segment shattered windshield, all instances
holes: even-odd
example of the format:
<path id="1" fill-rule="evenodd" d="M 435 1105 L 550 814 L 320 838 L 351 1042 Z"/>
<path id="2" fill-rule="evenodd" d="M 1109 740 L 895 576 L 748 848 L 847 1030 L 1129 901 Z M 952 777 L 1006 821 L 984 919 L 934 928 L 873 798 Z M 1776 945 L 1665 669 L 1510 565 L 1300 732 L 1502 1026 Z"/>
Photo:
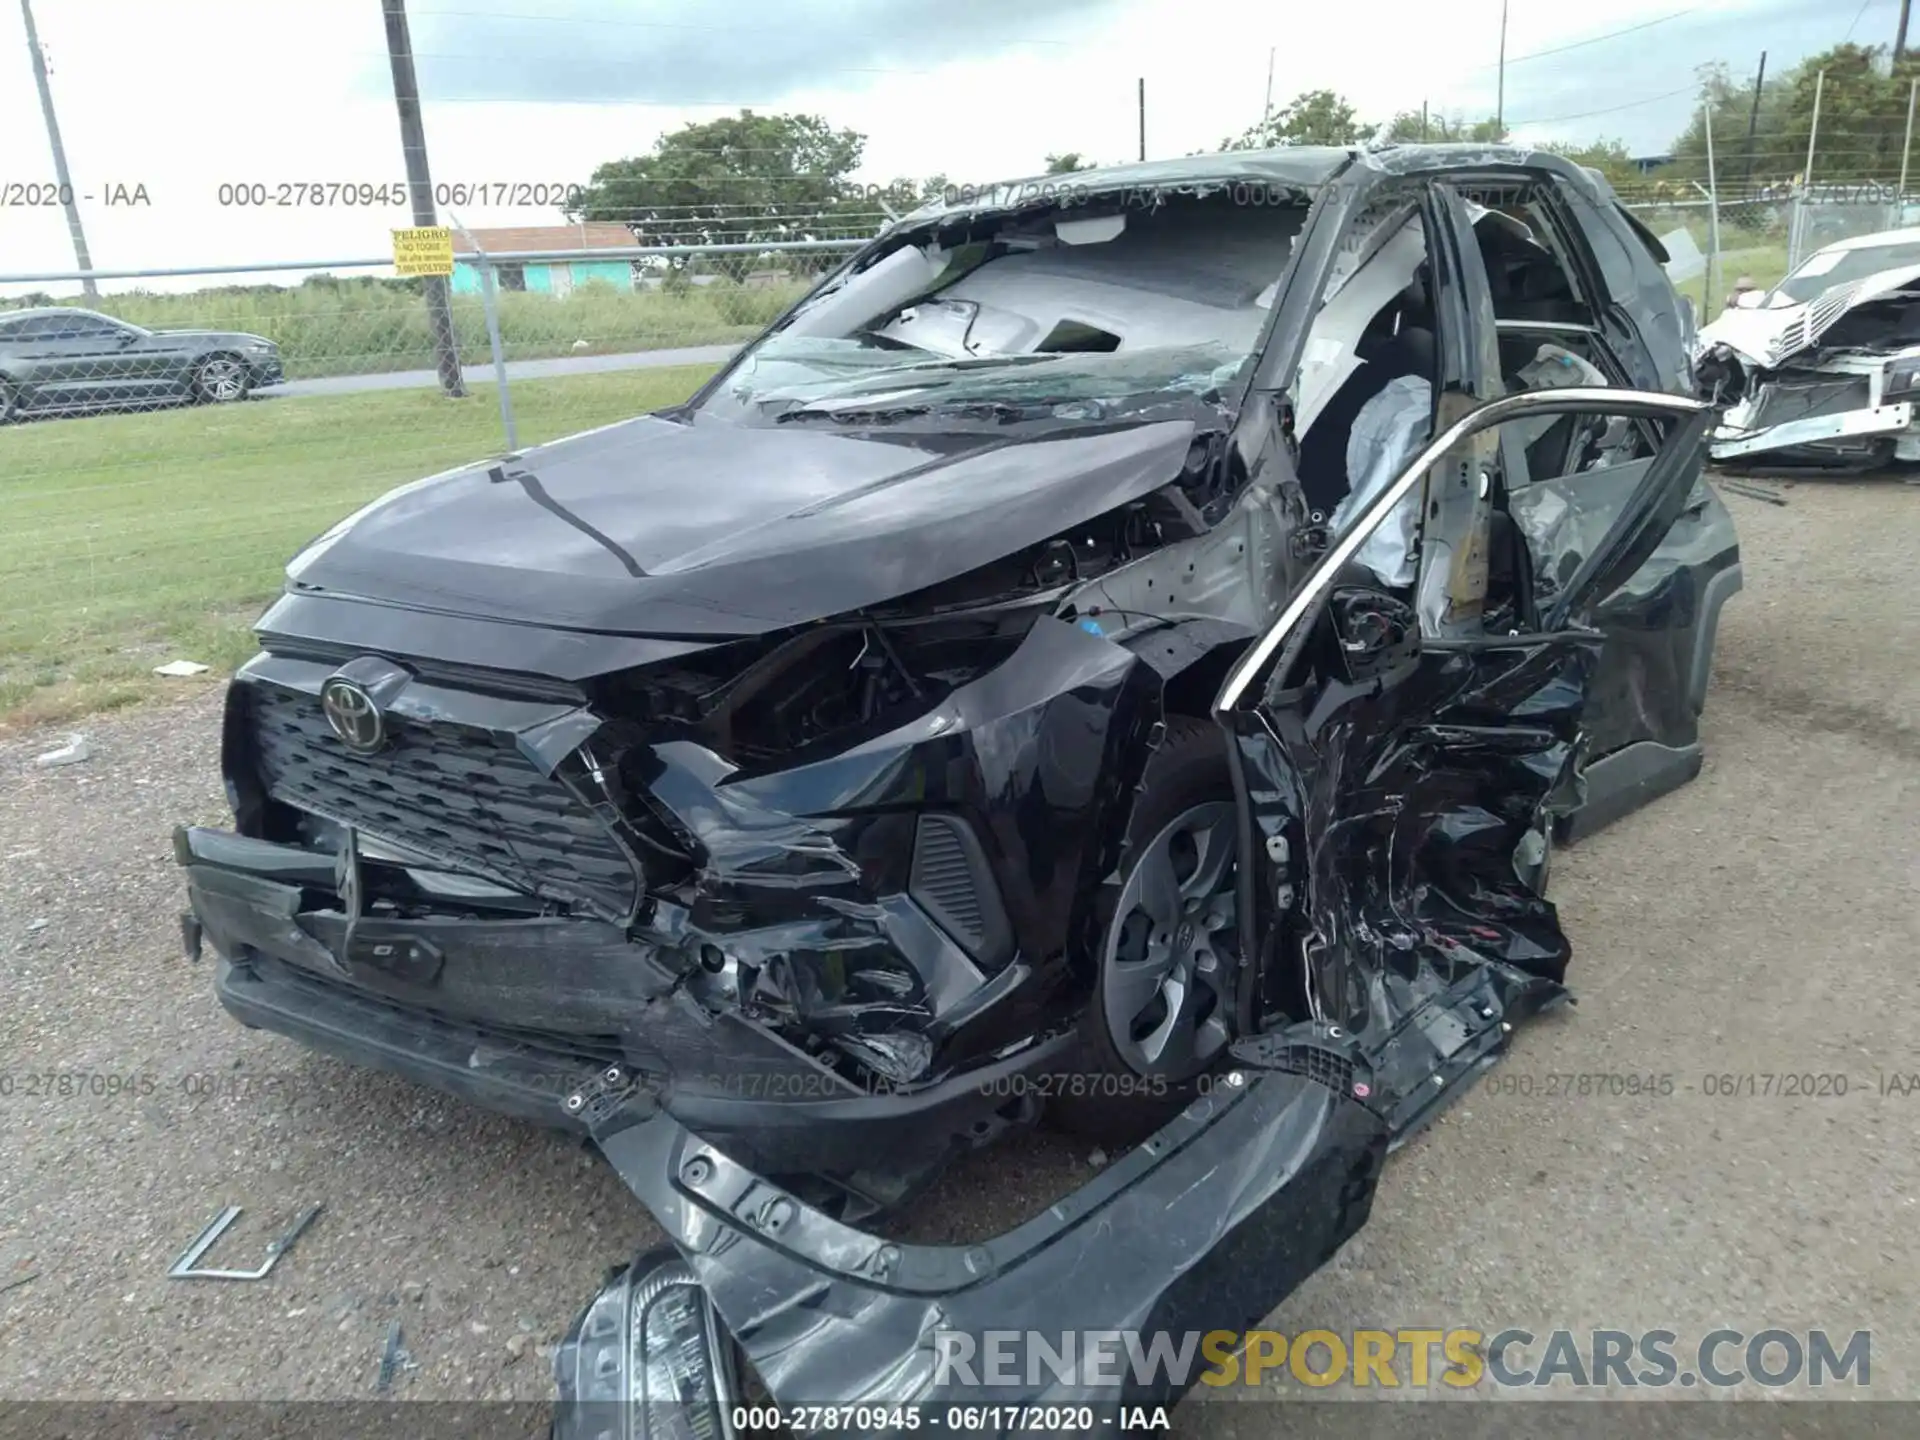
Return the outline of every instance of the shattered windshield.
<path id="1" fill-rule="evenodd" d="M 1097 421 L 1144 397 L 1210 396 L 1231 387 L 1257 347 L 1306 212 L 1306 198 L 1290 191 L 1254 206 L 1239 187 L 1156 195 L 1148 206 L 1088 196 L 1071 206 L 934 221 L 897 237 L 805 302 L 742 358 L 699 407 L 707 414 L 750 423 L 780 424 L 813 420 L 885 424 L 922 416 Z"/>
<path id="2" fill-rule="evenodd" d="M 1223 342 L 1101 353 L 1049 352 L 949 359 L 873 346 L 861 340 L 772 337 L 726 381 L 725 399 L 741 410 L 775 422 L 838 418 L 887 419 L 980 407 L 1040 414 L 1059 419 L 1094 420 L 1105 418 L 1108 404 L 1154 393 L 1214 394 L 1231 384 L 1248 357 L 1239 347 Z"/>
<path id="3" fill-rule="evenodd" d="M 1813 255 L 1777 286 L 1771 303 L 1801 303 L 1812 299 L 1833 286 L 1859 280 L 1885 271 L 1920 265 L 1920 241 L 1908 243 L 1825 251 Z"/>

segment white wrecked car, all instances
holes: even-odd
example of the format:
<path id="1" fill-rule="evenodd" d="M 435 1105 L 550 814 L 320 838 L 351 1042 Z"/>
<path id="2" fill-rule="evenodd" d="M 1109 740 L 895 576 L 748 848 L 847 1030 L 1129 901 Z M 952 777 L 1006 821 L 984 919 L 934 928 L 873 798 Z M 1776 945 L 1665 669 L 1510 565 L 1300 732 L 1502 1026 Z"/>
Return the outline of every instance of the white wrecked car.
<path id="1" fill-rule="evenodd" d="M 1718 386 L 1720 401 L 1730 406 L 1710 445 L 1714 461 L 1851 471 L 1873 470 L 1894 461 L 1920 461 L 1920 230 L 1919 226 L 1841 241 L 1812 254 L 1772 290 L 1747 292 L 1699 335 L 1695 365 L 1703 386 Z"/>

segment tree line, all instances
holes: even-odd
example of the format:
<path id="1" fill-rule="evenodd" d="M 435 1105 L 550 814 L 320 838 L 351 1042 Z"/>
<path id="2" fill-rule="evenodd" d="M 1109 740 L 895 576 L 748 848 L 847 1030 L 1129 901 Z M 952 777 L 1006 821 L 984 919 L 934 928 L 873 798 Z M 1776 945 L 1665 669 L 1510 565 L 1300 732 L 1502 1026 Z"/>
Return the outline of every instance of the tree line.
<path id="1" fill-rule="evenodd" d="M 816 115 L 742 112 L 693 124 L 657 138 L 650 151 L 601 164 L 566 213 L 570 219 L 626 223 L 642 243 L 684 245 L 862 237 L 951 188 L 946 174 L 900 178 L 881 184 L 856 182 L 867 137 Z M 1738 77 L 1725 62 L 1701 67 L 1699 106 L 1657 165 L 1635 158 L 1618 138 L 1546 143 L 1543 147 L 1603 173 L 1618 188 L 1689 193 L 1706 178 L 1709 117 L 1717 178 L 1725 190 L 1791 183 L 1804 173 L 1819 89 L 1819 139 L 1812 172 L 1814 181 L 1892 181 L 1900 172 L 1910 88 L 1920 66 L 1913 54 L 1888 62 L 1885 48 L 1841 44 L 1763 76 Z M 1219 146 L 1220 150 L 1402 142 L 1500 142 L 1510 135 L 1498 119 L 1402 107 L 1386 121 L 1364 121 L 1350 100 L 1329 88 L 1303 92 Z M 1045 154 L 1044 174 L 1067 174 L 1093 167 L 1095 159 L 1076 151 Z"/>

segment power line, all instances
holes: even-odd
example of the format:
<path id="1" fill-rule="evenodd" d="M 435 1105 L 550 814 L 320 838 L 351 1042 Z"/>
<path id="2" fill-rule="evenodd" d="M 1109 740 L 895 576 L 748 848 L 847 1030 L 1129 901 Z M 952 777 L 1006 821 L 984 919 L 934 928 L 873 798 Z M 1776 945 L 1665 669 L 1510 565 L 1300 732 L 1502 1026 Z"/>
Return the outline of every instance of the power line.
<path id="1" fill-rule="evenodd" d="M 763 109 L 780 101 L 752 101 L 711 99 L 667 101 L 646 101 L 623 95 L 510 96 L 506 95 L 436 95 L 427 97 L 427 103 L 436 104 L 468 103 L 499 104 L 586 105 L 612 105 L 669 110 L 708 108 L 737 109 Z"/>
<path id="2" fill-rule="evenodd" d="M 1662 94 L 1623 104 L 1584 112 L 1511 122 L 1509 129 L 1555 124 L 1609 114 L 1640 107 L 1694 92 L 1697 87 L 1689 85 Z"/>
<path id="3" fill-rule="evenodd" d="M 1697 7 L 1690 7 L 1655 19 L 1608 33 L 1544 50 L 1506 59 L 1505 64 L 1510 66 L 1528 61 L 1564 53 L 1643 31 L 1696 12 Z M 1481 72 L 1496 69 L 1495 65 L 1484 65 L 1475 68 Z"/>

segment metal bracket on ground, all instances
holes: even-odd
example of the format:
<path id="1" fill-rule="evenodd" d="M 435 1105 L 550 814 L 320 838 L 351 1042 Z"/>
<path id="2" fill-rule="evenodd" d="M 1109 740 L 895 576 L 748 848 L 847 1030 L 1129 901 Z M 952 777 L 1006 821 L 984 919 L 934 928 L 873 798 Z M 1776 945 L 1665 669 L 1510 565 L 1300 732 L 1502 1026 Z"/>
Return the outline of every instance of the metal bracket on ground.
<path id="1" fill-rule="evenodd" d="M 257 1281 L 266 1277 L 281 1258 L 321 1212 L 322 1206 L 316 1205 L 307 1210 L 282 1237 L 269 1244 L 262 1264 L 255 1270 L 198 1268 L 198 1263 L 242 1213 L 241 1207 L 229 1205 L 210 1223 L 176 1260 L 167 1272 L 170 1278 L 193 1278 L 250 1281 Z"/>

